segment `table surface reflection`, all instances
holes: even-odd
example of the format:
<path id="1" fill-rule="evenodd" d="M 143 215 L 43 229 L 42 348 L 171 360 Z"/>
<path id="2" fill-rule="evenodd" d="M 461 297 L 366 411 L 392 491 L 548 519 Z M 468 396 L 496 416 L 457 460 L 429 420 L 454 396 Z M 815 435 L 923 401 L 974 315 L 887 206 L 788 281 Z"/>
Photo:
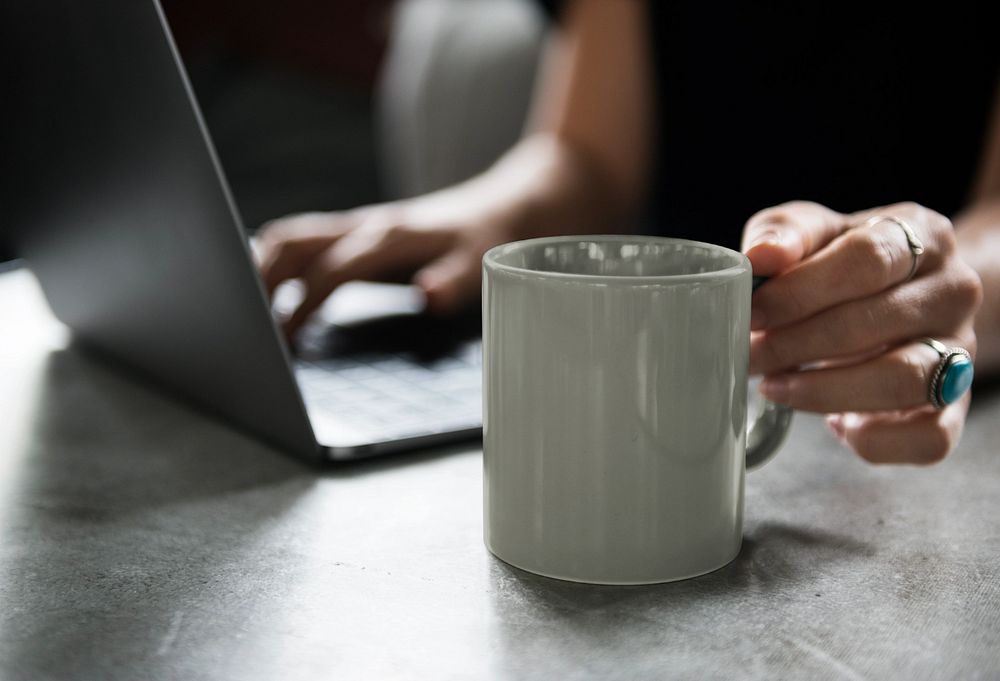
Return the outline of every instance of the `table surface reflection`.
<path id="1" fill-rule="evenodd" d="M 0 679 L 441 679 L 844 678 L 998 678 L 1000 668 L 1000 394 L 980 391 L 959 450 L 936 468 L 874 468 L 837 446 L 816 417 L 799 415 L 787 446 L 776 460 L 748 477 L 744 550 L 731 565 L 699 579 L 652 587 L 591 587 L 535 577 L 494 560 L 482 546 L 480 450 L 453 448 L 347 466 L 312 469 L 105 366 L 69 344 L 67 333 L 51 316 L 30 273 L 16 269 L 0 278 Z"/>

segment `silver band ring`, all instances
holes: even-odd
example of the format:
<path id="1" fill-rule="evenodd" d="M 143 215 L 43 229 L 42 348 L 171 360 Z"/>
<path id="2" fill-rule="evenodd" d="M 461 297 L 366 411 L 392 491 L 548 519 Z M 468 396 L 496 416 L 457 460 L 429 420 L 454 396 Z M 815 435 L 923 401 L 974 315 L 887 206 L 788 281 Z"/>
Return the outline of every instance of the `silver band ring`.
<path id="1" fill-rule="evenodd" d="M 938 352 L 940 360 L 933 372 L 928 387 L 928 400 L 935 408 L 940 409 L 956 401 L 970 389 L 974 375 L 973 363 L 970 353 L 962 347 L 948 347 L 939 341 L 929 338 L 922 338 L 918 340 Z"/>
<path id="2" fill-rule="evenodd" d="M 924 253 L 925 249 L 922 243 L 915 233 L 911 226 L 901 218 L 894 216 L 875 215 L 864 222 L 864 226 L 871 227 L 883 221 L 892 222 L 900 227 L 904 231 L 909 249 L 911 254 L 911 268 L 904 282 L 909 281 L 914 277 L 918 267 L 920 256 Z"/>

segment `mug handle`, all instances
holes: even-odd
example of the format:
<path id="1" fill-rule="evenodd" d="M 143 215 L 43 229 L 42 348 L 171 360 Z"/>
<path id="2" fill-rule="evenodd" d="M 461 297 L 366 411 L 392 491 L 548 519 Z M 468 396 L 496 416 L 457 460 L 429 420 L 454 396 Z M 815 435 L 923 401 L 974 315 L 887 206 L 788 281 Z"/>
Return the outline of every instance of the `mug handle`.
<path id="1" fill-rule="evenodd" d="M 762 400 L 762 407 L 756 416 L 748 433 L 745 465 L 747 470 L 757 469 L 773 457 L 784 442 L 791 424 L 793 411 L 790 407 L 774 403 L 766 400 Z M 755 275 L 753 279 L 752 289 L 755 290 L 769 278 Z"/>

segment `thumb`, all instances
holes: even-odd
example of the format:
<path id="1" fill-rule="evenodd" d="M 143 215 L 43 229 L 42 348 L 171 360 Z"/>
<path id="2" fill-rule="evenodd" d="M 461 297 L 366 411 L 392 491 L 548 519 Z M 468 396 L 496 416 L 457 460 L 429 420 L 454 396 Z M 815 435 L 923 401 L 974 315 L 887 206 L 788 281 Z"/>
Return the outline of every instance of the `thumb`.
<path id="1" fill-rule="evenodd" d="M 753 216 L 745 225 L 743 237 L 743 250 L 751 262 L 754 274 L 758 276 L 774 276 L 821 249 L 845 230 L 848 224 L 848 217 L 819 204 L 811 202 L 796 201 L 763 210 Z"/>
<path id="2" fill-rule="evenodd" d="M 454 249 L 420 269 L 413 277 L 413 281 L 425 294 L 428 310 L 435 314 L 450 314 L 456 312 L 478 294 L 481 284 L 481 258 L 471 251 L 464 249 Z"/>

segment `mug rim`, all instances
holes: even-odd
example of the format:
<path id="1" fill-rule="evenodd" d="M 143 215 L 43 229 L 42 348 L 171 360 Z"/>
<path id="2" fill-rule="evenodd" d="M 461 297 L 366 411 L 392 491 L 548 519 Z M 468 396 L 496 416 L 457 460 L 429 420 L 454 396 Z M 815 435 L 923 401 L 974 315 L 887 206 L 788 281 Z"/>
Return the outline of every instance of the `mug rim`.
<path id="1" fill-rule="evenodd" d="M 484 270 L 544 279 L 567 280 L 594 283 L 663 284 L 678 284 L 734 278 L 751 271 L 750 261 L 744 253 L 716 244 L 686 239 L 648 235 L 596 234 L 581 234 L 531 238 L 509 242 L 492 247 L 482 257 Z M 524 268 L 500 262 L 498 258 L 509 252 L 536 245 L 587 241 L 599 241 L 649 243 L 668 243 L 695 246 L 725 253 L 737 257 L 738 263 L 718 270 L 696 273 L 655 275 L 621 275 L 572 273 Z"/>

